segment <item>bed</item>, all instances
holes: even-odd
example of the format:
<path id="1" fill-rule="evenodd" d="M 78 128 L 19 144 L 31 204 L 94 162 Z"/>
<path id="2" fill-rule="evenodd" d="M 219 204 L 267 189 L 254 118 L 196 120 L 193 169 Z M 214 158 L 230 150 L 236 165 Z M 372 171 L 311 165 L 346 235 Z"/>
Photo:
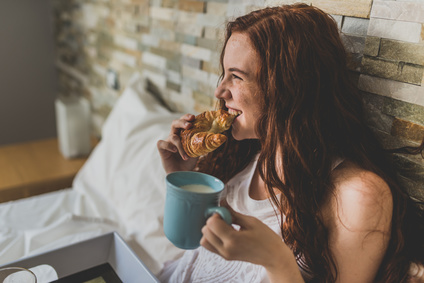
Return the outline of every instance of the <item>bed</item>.
<path id="1" fill-rule="evenodd" d="M 183 114 L 173 113 L 149 91 L 148 82 L 143 76 L 136 74 L 131 80 L 114 107 L 102 129 L 102 138 L 74 179 L 72 187 L 63 190 L 0 204 L 0 265 L 25 257 L 55 249 L 115 231 L 121 236 L 150 270 L 156 275 L 166 261 L 179 257 L 184 252 L 167 241 L 162 228 L 165 197 L 165 175 L 156 146 L 157 140 L 166 138 L 169 133 L 171 122 Z M 417 274 L 422 278 L 412 282 L 424 282 L 424 269 L 414 265 L 412 274 Z"/>
<path id="2" fill-rule="evenodd" d="M 74 179 L 72 187 L 63 190 L 0 204 L 0 265 L 25 257 L 81 241 L 114 231 L 118 232 L 144 263 L 153 273 L 157 273 L 165 262 L 181 255 L 182 251 L 171 244 L 165 237 L 162 227 L 165 196 L 165 175 L 156 146 L 157 139 L 165 139 L 169 133 L 171 121 L 182 115 L 170 111 L 148 91 L 146 79 L 137 73 L 132 78 L 109 115 L 102 129 L 102 138 Z"/>

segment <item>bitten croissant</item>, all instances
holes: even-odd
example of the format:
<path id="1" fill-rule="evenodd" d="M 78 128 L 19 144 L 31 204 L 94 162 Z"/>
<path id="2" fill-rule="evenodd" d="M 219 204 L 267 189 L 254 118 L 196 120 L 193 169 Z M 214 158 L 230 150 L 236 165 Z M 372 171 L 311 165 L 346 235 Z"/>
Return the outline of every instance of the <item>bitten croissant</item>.
<path id="1" fill-rule="evenodd" d="M 196 157 L 201 156 L 213 151 L 223 144 L 227 139 L 227 137 L 221 133 L 229 129 L 232 123 L 237 115 L 233 115 L 224 110 L 219 110 L 215 111 L 206 111 L 196 116 L 192 128 L 181 131 L 180 135 L 183 148 L 190 157 Z"/>

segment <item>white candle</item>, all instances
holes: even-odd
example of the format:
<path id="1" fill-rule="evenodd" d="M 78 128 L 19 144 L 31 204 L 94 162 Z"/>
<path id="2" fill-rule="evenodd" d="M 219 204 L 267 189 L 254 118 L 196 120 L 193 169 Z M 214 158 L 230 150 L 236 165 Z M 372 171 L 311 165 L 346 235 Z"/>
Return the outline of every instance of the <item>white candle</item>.
<path id="1" fill-rule="evenodd" d="M 55 102 L 57 131 L 59 143 L 59 149 L 65 158 L 69 158 L 87 155 L 91 151 L 90 132 L 91 131 L 90 106 L 88 100 L 82 97 L 58 97 Z"/>

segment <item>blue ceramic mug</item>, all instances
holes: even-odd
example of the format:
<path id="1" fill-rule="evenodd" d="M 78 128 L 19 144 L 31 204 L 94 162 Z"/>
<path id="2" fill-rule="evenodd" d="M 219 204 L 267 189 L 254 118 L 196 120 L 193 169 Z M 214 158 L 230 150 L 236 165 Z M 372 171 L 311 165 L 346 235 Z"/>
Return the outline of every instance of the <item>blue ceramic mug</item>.
<path id="1" fill-rule="evenodd" d="M 165 206 L 164 221 L 164 232 L 167 238 L 176 246 L 182 249 L 194 249 L 200 246 L 200 240 L 202 236 L 201 228 L 206 224 L 207 218 L 216 212 L 229 224 L 231 224 L 231 215 L 226 208 L 218 206 L 220 192 L 224 189 L 224 185 L 222 181 L 210 175 L 202 173 L 189 171 L 179 171 L 171 173 L 166 176 L 166 185 L 167 189 Z"/>

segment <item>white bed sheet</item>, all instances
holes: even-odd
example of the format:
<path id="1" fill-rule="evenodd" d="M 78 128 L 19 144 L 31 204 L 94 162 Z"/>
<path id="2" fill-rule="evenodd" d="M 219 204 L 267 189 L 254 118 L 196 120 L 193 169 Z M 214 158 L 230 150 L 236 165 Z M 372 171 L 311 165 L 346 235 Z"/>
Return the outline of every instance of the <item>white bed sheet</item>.
<path id="1" fill-rule="evenodd" d="M 180 256 L 182 251 L 171 244 L 164 235 L 162 227 L 165 196 L 165 176 L 156 147 L 157 140 L 165 138 L 169 133 L 171 121 L 182 115 L 171 113 L 156 100 L 146 89 L 145 79 L 136 73 L 117 102 L 103 127 L 101 140 L 75 178 L 72 188 L 6 203 L 0 204 L 0 265 L 20 258 L 63 246 L 116 230 L 128 243 L 153 273 L 157 273 L 166 261 Z"/>

